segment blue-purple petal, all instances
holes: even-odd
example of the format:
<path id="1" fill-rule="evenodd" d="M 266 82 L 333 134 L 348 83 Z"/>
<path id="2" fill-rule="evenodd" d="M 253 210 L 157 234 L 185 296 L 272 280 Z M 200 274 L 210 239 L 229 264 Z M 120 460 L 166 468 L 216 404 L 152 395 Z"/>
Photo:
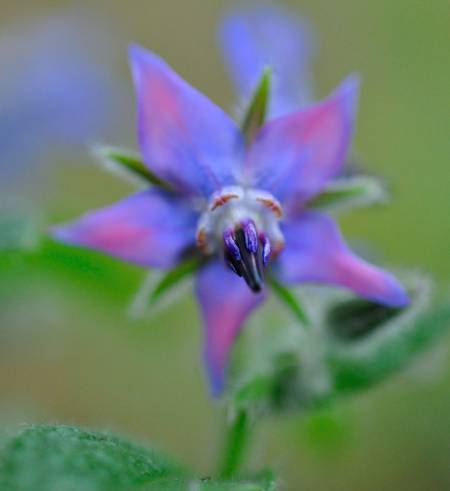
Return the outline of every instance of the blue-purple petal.
<path id="1" fill-rule="evenodd" d="M 255 186 L 272 192 L 288 212 L 294 212 L 302 208 L 305 202 L 322 190 L 325 185 L 341 171 L 351 143 L 359 90 L 359 81 L 357 77 L 351 76 L 342 83 L 328 98 L 321 102 L 283 117 L 269 121 L 258 133 L 249 151 L 244 169 L 246 179 Z"/>
<path id="2" fill-rule="evenodd" d="M 223 186 L 235 184 L 235 167 L 240 158 L 243 145 L 242 137 L 235 123 L 219 108 L 175 73 L 161 58 L 137 46 L 131 46 L 130 51 L 130 60 L 137 97 L 138 125 L 138 138 L 144 160 L 150 169 L 180 192 L 189 195 L 208 197 Z"/>
<path id="3" fill-rule="evenodd" d="M 52 231 L 53 237 L 58 241 L 99 251 L 106 254 L 140 266 L 167 269 L 176 265 L 184 251 L 194 244 L 196 225 L 198 217 L 197 213 L 186 207 L 184 202 L 178 198 L 154 189 L 140 192 L 110 206 L 88 212 L 77 220 L 68 224 L 54 227 Z"/>
<path id="4" fill-rule="evenodd" d="M 217 396 L 221 393 L 224 387 L 231 349 L 239 332 L 248 316 L 265 300 L 265 293 L 255 294 L 250 290 L 243 280 L 226 268 L 222 261 L 213 261 L 202 269 L 197 276 L 196 292 L 200 306 L 204 325 L 205 339 L 204 356 L 212 394 Z"/>
<path id="5" fill-rule="evenodd" d="M 345 244 L 338 227 L 333 219 L 318 212 L 306 211 L 283 227 L 286 241 L 286 247 L 277 260 L 278 274 L 283 281 L 291 284 L 309 282 L 331 285 L 346 288 L 367 299 L 394 307 L 401 307 L 406 305 L 409 301 L 406 291 L 397 279 L 390 273 L 372 265 L 355 255 Z"/>

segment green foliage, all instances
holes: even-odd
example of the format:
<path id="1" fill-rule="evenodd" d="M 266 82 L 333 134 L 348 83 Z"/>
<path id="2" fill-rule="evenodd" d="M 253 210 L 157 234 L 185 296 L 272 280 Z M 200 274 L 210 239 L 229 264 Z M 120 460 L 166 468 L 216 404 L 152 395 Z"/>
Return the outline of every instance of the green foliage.
<path id="1" fill-rule="evenodd" d="M 315 306 L 322 301 L 322 308 L 312 318 L 307 330 L 300 323 L 275 326 L 260 322 L 239 348 L 246 355 L 239 357 L 239 351 L 232 374 L 230 396 L 230 406 L 233 411 L 244 410 L 256 418 L 261 415 L 300 410 L 327 405 L 337 397 L 367 390 L 398 372 L 440 338 L 450 328 L 450 304 L 427 308 L 430 292 L 430 283 L 417 275 L 408 279 L 411 303 L 407 308 L 393 309 L 361 299 L 336 297 L 310 299 Z"/>
<path id="2" fill-rule="evenodd" d="M 308 204 L 308 207 L 313 208 L 332 210 L 340 210 L 358 207 L 367 206 L 386 201 L 386 193 L 381 183 L 378 179 L 371 177 L 364 177 L 359 177 L 337 180 L 331 183 L 323 190 L 321 194 L 312 199 Z"/>
<path id="3" fill-rule="evenodd" d="M 210 479 L 199 479 L 178 465 L 154 451 L 134 444 L 124 439 L 108 433 L 94 432 L 68 426 L 32 426 L 25 429 L 6 443 L 0 452 L 0 490 L 5 491 L 161 491 L 185 491 L 189 490 L 208 491 L 271 491 L 275 489 L 268 480 L 243 481 L 239 482 L 214 481 Z"/>
<path id="4" fill-rule="evenodd" d="M 248 107 L 243 118 L 242 129 L 246 142 L 249 143 L 253 140 L 260 128 L 265 122 L 268 110 L 270 98 L 272 73 L 271 69 L 268 66 L 263 72 L 258 85 L 251 99 Z"/>
<path id="5" fill-rule="evenodd" d="M 159 479 L 183 475 L 184 471 L 179 467 L 152 450 L 145 449 L 108 433 L 91 432 L 68 426 L 33 426 L 26 429 L 6 444 L 2 452 L 0 462 L 0 488 L 4 491 L 54 491 L 107 491 L 135 489 L 148 482 Z"/>
<path id="6" fill-rule="evenodd" d="M 172 186 L 162 180 L 147 167 L 137 155 L 129 151 L 121 150 L 116 148 L 105 146 L 99 146 L 94 149 L 94 154 L 97 158 L 99 162 L 106 169 L 123 177 L 138 181 L 148 185 L 153 185 L 170 191 Z"/>
<path id="7" fill-rule="evenodd" d="M 13 284 L 19 284 L 24 281 L 23 272 L 26 272 L 26 278 L 30 281 L 42 282 L 42 278 L 47 278 L 51 277 L 55 280 L 66 282 L 72 286 L 77 286 L 85 291 L 89 291 L 92 296 L 101 293 L 114 299 L 116 305 L 124 309 L 126 304 L 126 297 L 132 295 L 142 273 L 139 269 L 94 251 L 65 245 L 43 238 L 37 248 L 25 254 L 18 254 L 8 251 L 0 255 L 0 273 L 5 281 L 0 284 L 0 288 Z"/>

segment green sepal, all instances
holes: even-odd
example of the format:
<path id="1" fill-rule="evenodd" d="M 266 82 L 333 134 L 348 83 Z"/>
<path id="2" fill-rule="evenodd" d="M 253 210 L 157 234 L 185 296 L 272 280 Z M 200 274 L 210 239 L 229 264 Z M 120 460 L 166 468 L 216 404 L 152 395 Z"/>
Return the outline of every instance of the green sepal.
<path id="1" fill-rule="evenodd" d="M 203 262 L 202 258 L 198 256 L 193 256 L 181 262 L 174 268 L 166 272 L 160 271 L 151 271 L 145 278 L 140 287 L 134 296 L 129 309 L 130 315 L 134 318 L 141 318 L 149 314 L 154 314 L 162 307 L 166 306 L 170 291 L 171 293 L 181 291 L 176 287 L 181 287 L 184 280 L 186 280 L 202 266 Z"/>
<path id="2" fill-rule="evenodd" d="M 308 208 L 331 210 L 335 210 L 339 211 L 352 208 L 368 206 L 378 203 L 386 202 L 387 196 L 386 192 L 381 182 L 376 178 L 365 176 L 357 177 L 333 181 L 317 196 L 307 203 Z"/>
<path id="3" fill-rule="evenodd" d="M 139 156 L 132 152 L 107 146 L 95 146 L 93 152 L 100 164 L 108 170 L 122 177 L 145 184 L 159 187 L 169 191 L 173 190 L 171 186 L 152 172 L 149 169 L 142 161 Z"/>
<path id="4" fill-rule="evenodd" d="M 430 285 L 428 281 L 422 278 L 415 278 L 413 282 L 409 281 L 411 304 L 404 309 L 391 309 L 363 300 L 347 302 L 338 306 L 333 306 L 328 315 L 328 331 L 330 335 L 329 349 L 326 361 L 333 381 L 334 390 L 338 395 L 368 389 L 405 367 L 450 329 L 450 303 L 426 308 L 429 295 Z"/>
<path id="5" fill-rule="evenodd" d="M 251 99 L 247 110 L 245 111 L 241 128 L 244 137 L 247 144 L 251 143 L 262 125 L 265 123 L 269 107 L 271 91 L 272 71 L 270 67 L 265 67 L 257 87 L 254 92 Z"/>
<path id="6" fill-rule="evenodd" d="M 182 281 L 190 276 L 202 266 L 202 259 L 195 257 L 186 260 L 178 265 L 174 268 L 166 273 L 164 273 L 160 279 L 156 282 L 149 296 L 149 304 L 153 305 L 171 290 L 182 282 Z"/>
<path id="7" fill-rule="evenodd" d="M 308 327 L 308 319 L 306 314 L 303 308 L 293 292 L 287 287 L 281 284 L 277 279 L 270 275 L 268 282 L 277 297 L 289 310 L 299 322 L 301 324 Z"/>

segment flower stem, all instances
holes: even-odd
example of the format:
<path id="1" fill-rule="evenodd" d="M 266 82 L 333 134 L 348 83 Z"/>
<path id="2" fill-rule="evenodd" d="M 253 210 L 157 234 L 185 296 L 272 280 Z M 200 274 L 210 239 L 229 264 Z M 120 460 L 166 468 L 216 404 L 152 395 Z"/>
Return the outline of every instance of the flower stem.
<path id="1" fill-rule="evenodd" d="M 250 426 L 249 417 L 246 411 L 241 410 L 234 419 L 227 432 L 219 473 L 220 478 L 227 479 L 235 476 L 241 466 L 245 451 L 248 443 Z"/>

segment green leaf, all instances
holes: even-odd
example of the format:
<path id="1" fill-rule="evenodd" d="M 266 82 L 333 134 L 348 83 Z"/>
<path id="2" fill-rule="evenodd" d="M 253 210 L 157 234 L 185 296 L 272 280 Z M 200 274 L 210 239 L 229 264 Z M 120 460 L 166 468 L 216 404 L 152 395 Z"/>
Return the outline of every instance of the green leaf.
<path id="1" fill-rule="evenodd" d="M 328 316 L 329 322 L 328 328 L 331 336 L 327 361 L 336 393 L 345 393 L 367 389 L 405 367 L 450 329 L 450 304 L 446 304 L 426 310 L 430 284 L 422 279 L 416 279 L 411 292 L 411 305 L 403 309 L 390 309 L 362 300 L 348 302 L 332 309 Z"/>
<path id="2" fill-rule="evenodd" d="M 29 216 L 13 214 L 12 215 L 6 214 L 0 214 L 0 252 L 27 251 L 32 251 L 37 249 L 40 240 L 39 235 L 39 228 L 36 222 L 36 220 Z"/>
<path id="3" fill-rule="evenodd" d="M 5 491 L 119 491 L 141 489 L 141 485 L 165 478 L 177 478 L 185 475 L 185 471 L 154 451 L 133 444 L 124 439 L 105 433 L 87 431 L 68 426 L 30 426 L 9 441 L 2 450 L 0 456 L 0 490 Z"/>
<path id="4" fill-rule="evenodd" d="M 266 67 L 263 72 L 258 85 L 254 92 L 246 112 L 245 113 L 241 129 L 243 133 L 247 144 L 251 143 L 260 128 L 265 122 L 268 110 L 270 99 L 272 72 L 270 67 Z"/>
<path id="5" fill-rule="evenodd" d="M 171 185 L 162 180 L 147 167 L 137 155 L 129 151 L 121 150 L 116 148 L 105 146 L 98 146 L 93 149 L 95 155 L 104 168 L 125 178 L 130 178 L 134 180 L 159 187 L 168 191 L 172 191 Z"/>
<path id="6" fill-rule="evenodd" d="M 308 320 L 306 315 L 300 303 L 293 292 L 287 287 L 278 282 L 272 275 L 269 279 L 269 283 L 273 291 L 277 296 L 280 301 L 285 305 L 299 322 L 304 326 L 308 326 Z"/>
<path id="7" fill-rule="evenodd" d="M 5 491 L 161 491 L 185 491 L 189 490 L 204 491 L 276 491 L 273 482 L 266 479 L 257 479 L 237 481 L 215 481 L 211 479 L 200 479 L 155 451 L 140 446 L 109 433 L 88 431 L 69 426 L 32 426 L 25 429 L 6 443 L 0 452 L 0 490 Z"/>
<path id="8" fill-rule="evenodd" d="M 372 177 L 357 177 L 339 180 L 330 183 L 321 194 L 311 200 L 307 206 L 311 208 L 339 210 L 347 209 L 356 207 L 369 206 L 376 203 L 385 202 L 387 197 L 385 190 L 380 181 Z"/>

